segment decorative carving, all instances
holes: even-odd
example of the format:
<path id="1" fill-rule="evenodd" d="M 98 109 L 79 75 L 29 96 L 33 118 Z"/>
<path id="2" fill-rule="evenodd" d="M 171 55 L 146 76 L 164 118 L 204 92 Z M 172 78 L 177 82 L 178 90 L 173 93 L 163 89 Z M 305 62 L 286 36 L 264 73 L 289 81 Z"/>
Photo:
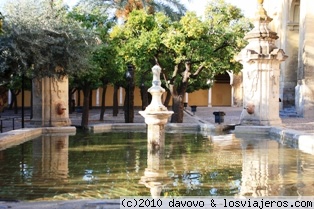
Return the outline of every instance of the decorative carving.
<path id="1" fill-rule="evenodd" d="M 60 115 L 64 114 L 64 113 L 66 109 L 67 108 L 63 105 L 65 104 L 59 103 L 58 103 L 56 107 L 57 114 Z"/>
<path id="2" fill-rule="evenodd" d="M 279 77 L 272 74 L 270 77 L 271 82 L 271 86 L 272 94 L 273 98 L 279 97 L 278 96 L 278 88 L 277 84 L 279 83 Z"/>
<path id="3" fill-rule="evenodd" d="M 37 97 L 39 97 L 41 93 L 41 89 L 42 79 L 36 78 L 34 80 L 35 91 L 34 92 Z"/>
<path id="4" fill-rule="evenodd" d="M 158 65 L 155 65 L 152 69 L 153 76 L 152 87 L 149 88 L 148 91 L 152 96 L 152 100 L 150 104 L 146 107 L 145 111 L 152 112 L 167 111 L 167 109 L 162 103 L 161 98 L 162 94 L 166 91 L 161 87 L 160 75 L 161 69 Z"/>
<path id="5" fill-rule="evenodd" d="M 53 90 L 56 94 L 59 99 L 61 99 L 61 94 L 60 96 L 61 89 L 60 91 L 59 83 L 58 79 L 54 78 L 51 78 L 51 82 Z"/>
<path id="6" fill-rule="evenodd" d="M 249 81 L 251 82 L 246 85 L 251 87 L 247 89 L 251 89 L 249 90 L 251 91 L 247 92 L 248 98 L 253 99 L 254 95 L 256 92 L 258 88 L 257 83 L 258 85 L 259 75 L 259 74 L 257 70 L 252 70 L 254 71 L 247 71 L 248 82 Z"/>
<path id="7" fill-rule="evenodd" d="M 249 101 L 246 106 L 245 108 L 248 113 L 249 114 L 253 114 L 255 111 L 255 106 L 253 102 L 251 101 Z"/>

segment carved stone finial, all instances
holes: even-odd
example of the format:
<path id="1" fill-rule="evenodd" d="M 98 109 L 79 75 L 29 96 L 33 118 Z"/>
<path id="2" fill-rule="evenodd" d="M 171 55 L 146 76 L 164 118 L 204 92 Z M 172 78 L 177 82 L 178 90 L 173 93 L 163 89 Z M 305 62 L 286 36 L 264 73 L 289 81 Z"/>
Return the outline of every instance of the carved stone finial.
<path id="1" fill-rule="evenodd" d="M 160 78 L 161 68 L 157 65 L 156 65 L 152 68 L 153 78 L 153 82 L 152 82 L 154 86 L 160 86 L 161 84 Z"/>
<path id="2" fill-rule="evenodd" d="M 267 20 L 271 21 L 272 19 L 268 16 L 266 11 L 263 6 L 263 4 L 264 0 L 257 0 L 258 4 L 259 4 L 258 7 L 256 14 L 256 18 L 257 16 L 258 18 L 263 20 Z"/>

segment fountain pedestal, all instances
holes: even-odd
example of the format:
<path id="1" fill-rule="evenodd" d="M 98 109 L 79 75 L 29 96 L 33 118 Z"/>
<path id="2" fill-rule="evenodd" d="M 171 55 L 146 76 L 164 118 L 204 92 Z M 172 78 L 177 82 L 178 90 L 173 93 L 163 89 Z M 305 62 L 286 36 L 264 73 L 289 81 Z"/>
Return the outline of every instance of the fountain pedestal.
<path id="1" fill-rule="evenodd" d="M 33 117 L 31 121 L 30 121 L 32 125 L 42 127 L 58 127 L 69 126 L 71 125 L 71 121 L 69 117 L 68 104 L 68 77 L 59 78 L 59 79 L 56 78 L 45 77 L 41 79 L 34 79 L 33 82 Z"/>
<path id="2" fill-rule="evenodd" d="M 255 27 L 249 32 L 246 34 L 245 38 L 248 42 L 248 44 L 238 55 L 236 59 L 243 64 L 243 90 L 244 98 L 243 96 L 244 109 L 241 115 L 240 123 L 246 125 L 281 125 L 281 120 L 279 116 L 279 95 L 280 73 L 280 63 L 286 59 L 287 57 L 282 49 L 277 48 L 275 42 L 278 38 L 277 34 L 269 29 L 268 26 L 272 19 L 268 15 L 262 5 L 263 1 L 259 0 L 259 8 L 254 19 L 254 23 Z"/>
<path id="3" fill-rule="evenodd" d="M 148 146 L 154 148 L 159 148 L 164 146 L 165 125 L 168 121 L 168 119 L 173 113 L 173 111 L 168 111 L 166 107 L 162 104 L 161 97 L 165 90 L 161 86 L 160 76 L 161 68 L 156 65 L 152 68 L 153 76 L 152 87 L 147 90 L 152 96 L 152 100 L 149 106 L 146 107 L 145 111 L 138 111 L 145 119 L 145 123 L 147 124 L 147 132 Z"/>

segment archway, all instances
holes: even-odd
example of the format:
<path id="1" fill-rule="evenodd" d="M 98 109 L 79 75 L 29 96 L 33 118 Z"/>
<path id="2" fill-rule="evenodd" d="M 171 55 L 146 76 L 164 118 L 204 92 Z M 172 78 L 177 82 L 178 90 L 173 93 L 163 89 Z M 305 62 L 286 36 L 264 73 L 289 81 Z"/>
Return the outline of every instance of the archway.
<path id="1" fill-rule="evenodd" d="M 214 83 L 211 89 L 212 106 L 231 106 L 232 96 L 230 81 L 230 77 L 228 73 L 226 72 L 223 74 L 219 74 L 215 76 Z"/>

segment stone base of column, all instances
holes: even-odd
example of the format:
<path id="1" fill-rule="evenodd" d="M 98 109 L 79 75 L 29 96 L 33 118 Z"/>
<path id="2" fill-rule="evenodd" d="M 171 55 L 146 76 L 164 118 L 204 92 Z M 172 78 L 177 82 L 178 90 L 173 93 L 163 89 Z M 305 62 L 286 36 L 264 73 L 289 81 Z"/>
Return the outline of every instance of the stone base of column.
<path id="1" fill-rule="evenodd" d="M 164 147 L 165 137 L 165 125 L 163 124 L 148 124 L 147 129 L 147 134 L 148 146 L 150 146 L 155 149 L 155 148 L 159 148 L 157 149 Z"/>
<path id="2" fill-rule="evenodd" d="M 241 114 L 240 118 L 240 122 L 238 122 L 242 125 L 262 126 L 277 126 L 282 124 L 282 121 L 280 117 L 274 117 L 266 119 L 262 119 L 255 114 L 248 114 L 246 110 L 247 109 L 244 109 Z"/>
<path id="3" fill-rule="evenodd" d="M 275 120 L 254 120 L 244 119 L 239 123 L 242 125 L 249 125 L 260 126 L 258 125 L 263 126 L 278 126 L 282 124 L 282 123 L 281 119 Z"/>
<path id="4" fill-rule="evenodd" d="M 36 127 L 58 127 L 71 126 L 71 120 L 68 118 L 60 118 L 62 119 L 57 119 L 49 121 L 44 121 L 40 119 L 32 119 L 30 122 L 30 124 Z"/>
<path id="5" fill-rule="evenodd" d="M 295 104 L 296 110 L 298 115 L 305 118 L 314 118 L 314 108 L 313 104 L 314 96 L 310 87 L 303 82 L 305 81 L 299 81 L 297 86 L 295 88 Z"/>

